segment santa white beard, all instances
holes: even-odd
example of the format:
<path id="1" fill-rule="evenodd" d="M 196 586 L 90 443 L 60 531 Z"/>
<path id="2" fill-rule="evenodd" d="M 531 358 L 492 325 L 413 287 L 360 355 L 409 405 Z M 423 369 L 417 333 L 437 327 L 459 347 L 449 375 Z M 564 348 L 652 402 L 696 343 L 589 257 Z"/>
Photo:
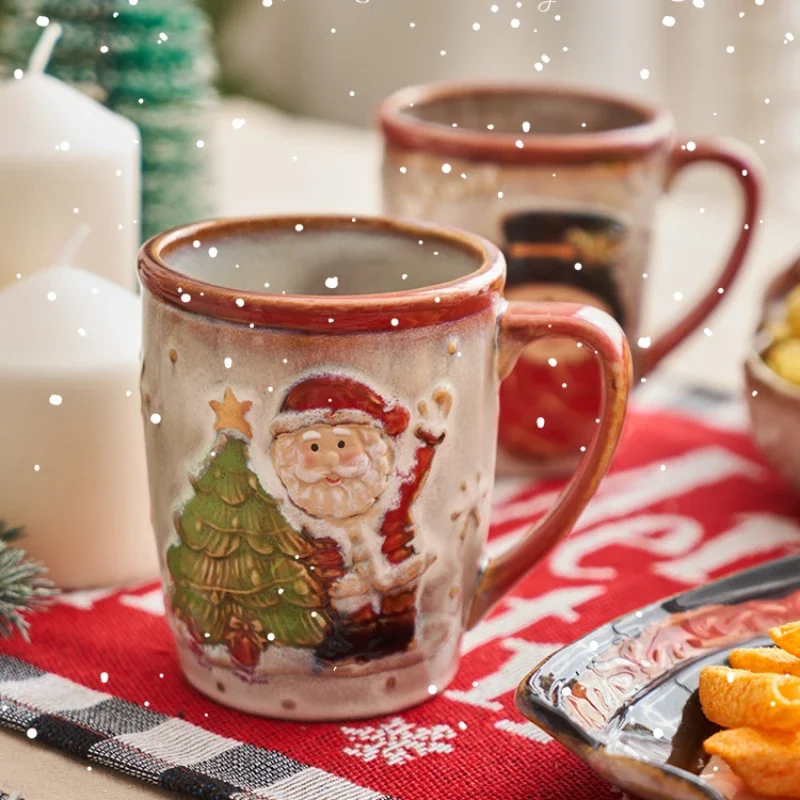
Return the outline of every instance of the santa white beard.
<path id="1" fill-rule="evenodd" d="M 295 442 L 289 437 L 279 437 L 273 448 L 273 461 L 277 475 L 283 484 L 292 503 L 311 516 L 324 519 L 341 520 L 361 515 L 371 508 L 387 488 L 393 463 L 392 452 L 383 435 L 376 431 L 368 429 L 362 437 L 365 451 L 356 464 L 316 470 L 304 468 L 297 457 Z M 332 485 L 327 479 L 333 475 L 340 481 Z"/>

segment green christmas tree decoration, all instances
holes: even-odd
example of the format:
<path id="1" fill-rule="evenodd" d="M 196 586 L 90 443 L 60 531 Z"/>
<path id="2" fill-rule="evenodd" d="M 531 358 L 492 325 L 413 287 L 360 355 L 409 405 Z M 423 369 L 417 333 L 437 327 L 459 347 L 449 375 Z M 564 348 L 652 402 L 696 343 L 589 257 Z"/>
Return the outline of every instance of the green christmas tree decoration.
<path id="1" fill-rule="evenodd" d="M 171 607 L 200 645 L 223 645 L 237 662 L 247 668 L 255 667 L 262 652 L 272 645 L 313 649 L 321 643 L 331 624 L 323 582 L 315 575 L 314 557 L 317 551 L 314 542 L 291 527 L 282 514 L 276 500 L 269 496 L 248 464 L 248 442 L 252 433 L 244 417 L 251 403 L 239 403 L 229 388 L 223 401 L 210 403 L 219 417 L 214 429 L 220 432 L 200 476 L 189 478 L 195 493 L 174 519 L 180 542 L 167 550 L 167 565 L 173 581 Z"/>
<path id="2" fill-rule="evenodd" d="M 7 637 L 16 631 L 27 640 L 30 625 L 24 615 L 46 604 L 57 592 L 52 583 L 44 577 L 47 571 L 43 565 L 31 559 L 23 549 L 9 545 L 23 537 L 24 533 L 22 528 L 8 528 L 4 522 L 0 521 L 0 637 Z"/>
<path id="3" fill-rule="evenodd" d="M 64 30 L 49 62 L 48 73 L 70 83 L 134 122 L 140 128 L 142 152 L 142 230 L 144 239 L 168 228 L 213 215 L 214 211 L 210 158 L 211 114 L 217 96 L 213 86 L 217 71 L 209 19 L 191 0 L 0 0 L 3 10 L 0 19 L 0 77 L 10 79 L 15 69 L 23 69 L 46 21 L 60 22 Z"/>

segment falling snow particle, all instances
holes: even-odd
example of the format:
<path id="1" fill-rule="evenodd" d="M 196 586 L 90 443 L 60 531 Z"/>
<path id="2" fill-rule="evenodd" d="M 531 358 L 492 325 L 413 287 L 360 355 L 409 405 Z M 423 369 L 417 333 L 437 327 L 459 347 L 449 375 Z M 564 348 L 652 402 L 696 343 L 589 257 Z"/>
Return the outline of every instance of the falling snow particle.
<path id="1" fill-rule="evenodd" d="M 216 258 L 218 254 L 218 249 L 215 247 L 210 247 L 208 251 L 209 256 L 212 258 Z"/>
<path id="2" fill-rule="evenodd" d="M 391 324 L 394 328 L 395 327 L 399 325 L 399 320 L 396 318 L 392 318 L 391 320 Z"/>
<path id="3" fill-rule="evenodd" d="M 14 77 L 17 79 L 21 79 L 24 75 L 24 74 L 23 70 L 18 68 L 14 70 Z"/>
<path id="4" fill-rule="evenodd" d="M 205 144 L 204 140 L 201 139 L 196 141 L 196 146 L 201 149 L 204 148 Z"/>
<path id="5" fill-rule="evenodd" d="M 475 31 L 479 31 L 481 26 L 480 27 L 480 23 L 476 22 L 475 21 L 472 25 L 472 29 Z"/>
<path id="6" fill-rule="evenodd" d="M 35 464 L 34 467 L 34 471 L 39 472 L 40 470 L 40 466 L 39 464 Z"/>
<path id="7" fill-rule="evenodd" d="M 273 4 L 273 0 L 262 0 L 262 6 L 267 7 L 271 7 Z"/>
<path id="8" fill-rule="evenodd" d="M 232 358 L 228 357 L 226 357 L 223 362 L 226 369 L 230 369 L 232 366 Z"/>
<path id="9" fill-rule="evenodd" d="M 709 328 L 704 328 L 704 334 L 707 336 L 712 336 L 712 330 Z"/>
<path id="10" fill-rule="evenodd" d="M 649 79 L 650 75 L 650 70 L 645 68 L 640 70 L 640 75 L 641 79 L 645 80 Z"/>
<path id="11" fill-rule="evenodd" d="M 107 672 L 101 672 L 100 675 L 100 679 L 101 683 L 105 684 L 108 683 L 109 677 Z"/>
<path id="12" fill-rule="evenodd" d="M 183 293 L 181 296 L 181 301 L 185 303 L 186 303 L 190 302 L 191 298 L 191 296 L 187 293 Z"/>
<path id="13" fill-rule="evenodd" d="M 28 738 L 31 739 L 35 739 L 37 736 L 37 730 L 34 728 L 29 728 L 26 733 Z"/>
<path id="14" fill-rule="evenodd" d="M 237 298 L 235 302 L 237 306 L 241 308 L 245 305 L 245 301 L 241 298 Z"/>
<path id="15" fill-rule="evenodd" d="M 402 175 L 407 173 L 407 169 L 405 166 L 401 166 L 399 169 Z"/>
<path id="16" fill-rule="evenodd" d="M 574 269 L 577 271 L 581 271 L 582 267 L 582 263 L 580 262 L 576 262 L 574 265 Z"/>
<path id="17" fill-rule="evenodd" d="M 446 51 L 444 50 L 440 50 L 440 56 L 444 56 L 446 55 Z"/>
<path id="18" fill-rule="evenodd" d="M 732 45 L 728 45 L 726 48 L 726 52 L 729 54 L 731 54 L 735 52 L 735 47 Z"/>
<path id="19" fill-rule="evenodd" d="M 675 291 L 677 292 L 674 292 L 673 297 L 676 302 L 680 302 L 683 298 L 683 293 L 679 291 Z"/>
<path id="20" fill-rule="evenodd" d="M 689 151 L 694 151 L 696 148 L 696 143 L 693 141 L 688 141 L 686 145 L 686 149 Z"/>
<path id="21" fill-rule="evenodd" d="M 538 417 L 536 421 L 537 427 L 537 428 L 541 429 L 544 427 L 545 423 L 545 419 L 542 417 Z"/>
<path id="22" fill-rule="evenodd" d="M 638 346 L 643 349 L 649 348 L 651 344 L 651 337 L 640 337 L 638 340 Z"/>
<path id="23" fill-rule="evenodd" d="M 437 694 L 438 690 L 436 686 L 432 684 L 428 686 L 428 694 L 433 695 Z"/>
<path id="24" fill-rule="evenodd" d="M 511 21 L 511 27 L 516 29 L 520 27 L 520 20 L 514 17 Z"/>
<path id="25" fill-rule="evenodd" d="M 232 121 L 233 128 L 238 130 L 242 128 L 246 123 L 246 119 L 242 118 L 234 118 Z"/>
<path id="26" fill-rule="evenodd" d="M 674 17 L 669 15 L 667 15 L 662 18 L 662 24 L 666 27 L 670 28 L 674 26 L 676 21 Z"/>
<path id="27" fill-rule="evenodd" d="M 441 171 L 445 174 L 449 174 L 451 172 L 452 168 L 450 164 L 448 163 L 443 163 L 441 167 Z"/>
<path id="28" fill-rule="evenodd" d="M 151 423 L 155 425 L 156 425 L 160 424 L 161 420 L 161 415 L 157 413 L 153 413 L 150 418 Z"/>
<path id="29" fill-rule="evenodd" d="M 49 403 L 54 406 L 59 406 L 62 404 L 63 400 L 62 396 L 58 394 L 51 394 L 49 398 Z"/>
<path id="30" fill-rule="evenodd" d="M 52 291 L 48 291 L 47 296 L 48 301 L 52 302 L 56 300 L 57 298 L 56 292 Z"/>
<path id="31" fill-rule="evenodd" d="M 524 144 L 521 139 L 517 139 L 515 142 L 515 146 L 520 149 L 524 148 Z"/>

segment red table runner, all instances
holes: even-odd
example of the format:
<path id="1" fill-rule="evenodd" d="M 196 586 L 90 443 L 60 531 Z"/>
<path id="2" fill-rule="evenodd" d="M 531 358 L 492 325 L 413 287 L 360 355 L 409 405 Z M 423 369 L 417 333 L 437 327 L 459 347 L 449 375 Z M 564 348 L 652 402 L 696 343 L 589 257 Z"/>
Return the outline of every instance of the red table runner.
<path id="1" fill-rule="evenodd" d="M 216 705 L 193 690 L 181 676 L 157 585 L 71 594 L 33 618 L 31 645 L 17 638 L 0 644 L 0 723 L 33 733 L 75 754 L 109 764 L 146 780 L 203 797 L 272 798 L 279 800 L 366 800 L 387 796 L 409 800 L 449 797 L 479 800 L 618 800 L 620 794 L 521 716 L 514 707 L 513 692 L 521 678 L 546 655 L 611 618 L 668 595 L 761 561 L 800 551 L 800 500 L 765 464 L 745 433 L 666 413 L 634 412 L 610 474 L 570 537 L 503 602 L 486 621 L 465 637 L 463 665 L 451 687 L 426 704 L 398 715 L 344 724 L 298 724 L 256 718 Z M 490 547 L 502 549 L 553 502 L 560 484 L 518 485 L 496 502 Z M 108 695 L 145 707 L 146 711 L 110 700 Z"/>

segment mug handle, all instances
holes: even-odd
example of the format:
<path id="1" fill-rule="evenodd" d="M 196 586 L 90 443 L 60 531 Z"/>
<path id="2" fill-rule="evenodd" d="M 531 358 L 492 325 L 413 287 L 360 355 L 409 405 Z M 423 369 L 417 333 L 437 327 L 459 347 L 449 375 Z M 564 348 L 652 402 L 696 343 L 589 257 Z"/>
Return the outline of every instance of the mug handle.
<path id="1" fill-rule="evenodd" d="M 638 351 L 636 357 L 637 377 L 644 377 L 670 352 L 701 324 L 719 304 L 739 273 L 751 244 L 761 200 L 761 190 L 763 183 L 762 168 L 755 154 L 740 142 L 712 139 L 696 141 L 695 150 L 687 150 L 684 145 L 675 145 L 670 155 L 666 172 L 665 191 L 670 189 L 679 173 L 686 168 L 704 162 L 724 166 L 732 172 L 742 191 L 744 204 L 739 232 L 722 270 L 716 281 L 688 312 L 671 327 L 656 338 L 648 349 Z"/>
<path id="2" fill-rule="evenodd" d="M 553 336 L 573 338 L 595 353 L 600 360 L 603 392 L 597 431 L 582 458 L 577 470 L 552 510 L 532 527 L 521 541 L 502 554 L 486 561 L 482 568 L 465 627 L 471 629 L 495 604 L 507 592 L 570 531 L 607 471 L 622 431 L 632 374 L 630 351 L 622 330 L 611 316 L 594 307 L 570 303 L 512 302 L 500 320 L 498 373 L 500 381 L 510 373 L 523 349 L 537 339 Z"/>

